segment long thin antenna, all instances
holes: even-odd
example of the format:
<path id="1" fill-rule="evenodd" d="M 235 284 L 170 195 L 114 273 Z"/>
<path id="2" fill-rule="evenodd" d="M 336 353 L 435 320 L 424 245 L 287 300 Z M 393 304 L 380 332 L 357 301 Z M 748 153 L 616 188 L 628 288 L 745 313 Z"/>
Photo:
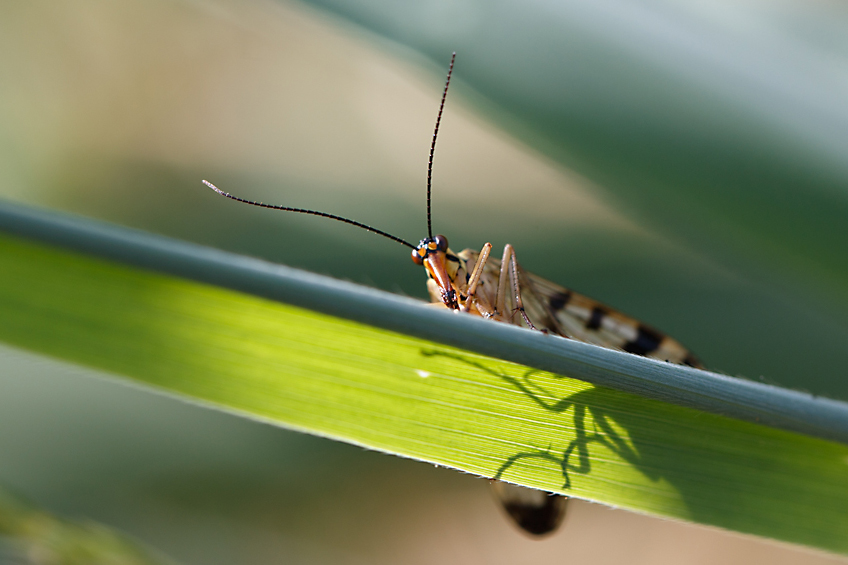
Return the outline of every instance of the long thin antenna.
<path id="1" fill-rule="evenodd" d="M 427 214 L 428 238 L 433 239 L 431 219 L 431 195 L 432 173 L 434 153 L 441 118 L 444 107 L 455 59 L 457 53 L 453 52 L 452 56 L 440 106 L 437 118 L 429 155 L 428 171 L 427 178 Z"/>
<path id="2" fill-rule="evenodd" d="M 358 227 L 390 239 L 414 249 L 418 247 L 400 238 L 362 223 L 338 216 L 317 211 L 276 205 L 265 204 L 260 202 L 244 199 L 230 194 L 221 190 L 211 183 L 205 180 L 201 181 L 217 193 L 221 195 L 236 201 L 264 208 L 314 215 L 339 221 Z"/>

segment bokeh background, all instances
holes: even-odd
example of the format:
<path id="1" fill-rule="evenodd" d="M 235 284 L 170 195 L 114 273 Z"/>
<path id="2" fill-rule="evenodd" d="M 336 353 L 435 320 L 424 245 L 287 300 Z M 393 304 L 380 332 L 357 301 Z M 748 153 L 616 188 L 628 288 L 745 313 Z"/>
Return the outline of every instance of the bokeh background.
<path id="1" fill-rule="evenodd" d="M 433 223 L 455 249 L 512 242 L 524 267 L 639 317 L 682 340 L 714 370 L 848 400 L 848 91 L 848 9 L 838 2 L 636 3 L 620 1 L 448 2 L 213 0 L 35 0 L 0 3 L 0 197 L 191 240 L 424 299 L 424 276 L 400 245 L 333 222 L 255 209 L 218 198 L 199 183 L 203 177 L 243 197 L 346 215 L 415 242 L 425 234 L 424 195 L 427 153 L 450 52 L 459 52 L 436 155 Z M 106 523 L 185 563 L 503 563 L 578 560 L 601 563 L 830 562 L 838 559 L 772 543 L 576 502 L 561 533 L 544 543 L 527 540 L 508 526 L 488 496 L 486 481 L 234 418 L 120 384 L 104 374 L 0 347 L 0 485 L 51 512 Z"/>

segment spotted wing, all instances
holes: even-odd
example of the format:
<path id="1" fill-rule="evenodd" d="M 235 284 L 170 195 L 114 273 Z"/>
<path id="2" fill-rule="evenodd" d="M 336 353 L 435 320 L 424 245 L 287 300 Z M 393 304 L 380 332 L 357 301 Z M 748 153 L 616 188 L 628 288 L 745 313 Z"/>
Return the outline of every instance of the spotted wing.
<path id="1" fill-rule="evenodd" d="M 539 312 L 544 320 L 554 320 L 559 335 L 608 348 L 620 350 L 669 362 L 702 368 L 700 361 L 687 349 L 677 341 L 650 327 L 599 302 L 522 270 L 519 275 L 519 282 L 522 289 L 522 297 L 529 316 L 528 302 L 534 303 L 533 310 Z"/>
<path id="2" fill-rule="evenodd" d="M 658 331 L 597 301 L 524 271 L 519 265 L 518 281 L 525 311 L 535 326 L 561 336 L 609 348 L 679 364 L 701 367 L 701 363 L 680 343 Z M 490 257 L 484 269 L 484 277 L 490 294 L 497 287 L 500 271 L 501 261 Z M 477 252 L 468 249 L 458 254 L 472 266 L 476 260 Z M 510 291 L 506 301 L 507 310 L 515 309 L 514 298 Z M 511 322 L 517 325 L 525 325 L 520 316 L 513 316 Z M 494 296 L 487 296 L 488 300 L 494 305 Z"/>

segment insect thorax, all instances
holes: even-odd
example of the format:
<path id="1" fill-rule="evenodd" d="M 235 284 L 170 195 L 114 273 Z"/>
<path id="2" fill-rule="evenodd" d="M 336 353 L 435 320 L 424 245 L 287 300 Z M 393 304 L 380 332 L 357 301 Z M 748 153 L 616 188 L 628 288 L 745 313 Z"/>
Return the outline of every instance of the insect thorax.
<path id="1" fill-rule="evenodd" d="M 450 280 L 457 295 L 460 306 L 464 305 L 466 298 L 466 293 L 471 270 L 476 262 L 477 258 L 477 252 L 467 249 L 457 254 L 450 249 L 446 251 L 445 269 Z M 431 301 L 434 303 L 442 303 L 442 295 L 438 284 L 427 271 L 428 275 L 427 286 Z M 468 257 L 468 252 L 473 253 L 473 257 Z"/>

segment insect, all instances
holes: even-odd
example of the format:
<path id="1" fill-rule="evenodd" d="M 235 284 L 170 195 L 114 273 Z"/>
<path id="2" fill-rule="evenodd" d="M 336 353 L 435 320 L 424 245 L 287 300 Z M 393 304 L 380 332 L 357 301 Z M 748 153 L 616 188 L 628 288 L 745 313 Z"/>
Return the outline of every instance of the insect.
<path id="1" fill-rule="evenodd" d="M 374 227 L 339 216 L 312 210 L 267 204 L 238 197 L 223 191 L 208 181 L 202 182 L 222 196 L 247 204 L 277 210 L 314 215 L 339 221 L 373 232 L 411 248 L 412 261 L 425 268 L 431 301 L 452 310 L 622 351 L 675 363 L 701 367 L 700 362 L 681 344 L 656 330 L 601 303 L 524 271 L 519 264 L 513 246 L 506 244 L 501 259 L 490 256 L 492 245 L 487 242 L 480 251 L 466 249 L 457 253 L 449 249 L 447 237 L 440 235 L 433 236 L 431 217 L 431 194 L 433 159 L 437 137 L 455 60 L 455 52 L 451 59 L 430 148 L 427 178 L 427 221 L 428 235 L 416 245 Z M 512 485 L 493 479 L 493 490 L 507 513 L 524 531 L 534 535 L 546 534 L 556 529 L 564 516 L 568 497 Z"/>

